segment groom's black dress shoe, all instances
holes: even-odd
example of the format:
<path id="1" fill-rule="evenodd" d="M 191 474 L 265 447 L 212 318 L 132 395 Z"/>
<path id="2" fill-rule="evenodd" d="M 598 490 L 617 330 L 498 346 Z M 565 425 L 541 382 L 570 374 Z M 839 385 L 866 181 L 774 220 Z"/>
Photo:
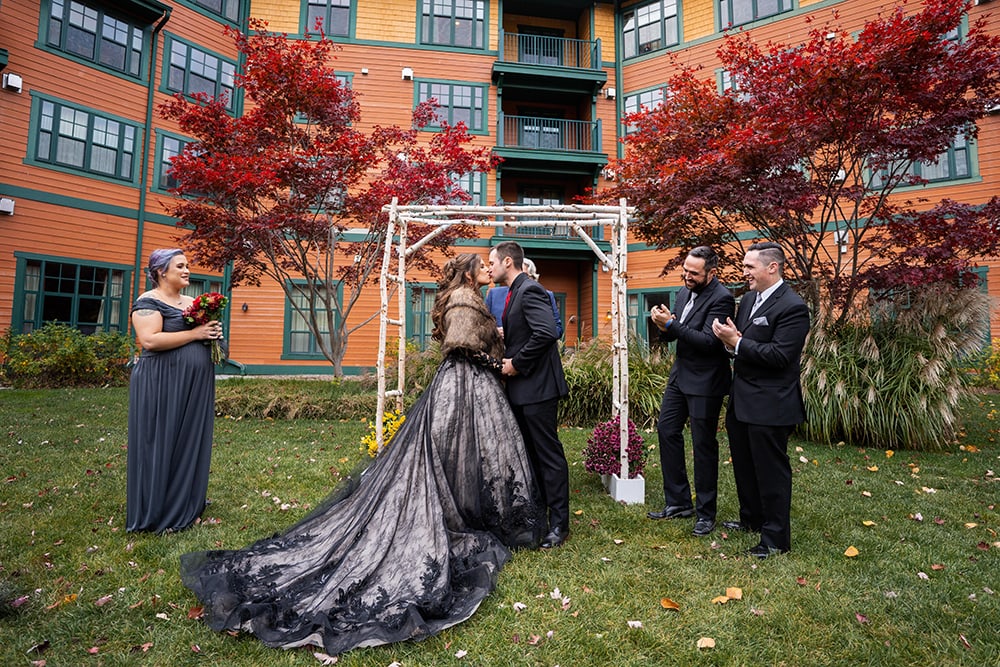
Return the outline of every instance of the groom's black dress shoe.
<path id="1" fill-rule="evenodd" d="M 659 511 L 648 512 L 646 517 L 656 520 L 664 519 L 683 518 L 692 516 L 695 512 L 693 507 L 672 506 L 668 505 L 663 510 Z"/>
<path id="2" fill-rule="evenodd" d="M 745 551 L 748 556 L 762 560 L 774 555 L 783 554 L 789 551 L 786 549 L 781 549 L 774 547 L 770 547 L 760 544 L 759 544 Z"/>
<path id="3" fill-rule="evenodd" d="M 695 524 L 692 533 L 695 536 L 707 536 L 715 529 L 715 521 L 710 519 L 698 519 Z"/>
<path id="4" fill-rule="evenodd" d="M 558 547 L 564 543 L 568 537 L 569 530 L 555 527 L 544 537 L 540 547 L 544 549 L 548 549 Z"/>

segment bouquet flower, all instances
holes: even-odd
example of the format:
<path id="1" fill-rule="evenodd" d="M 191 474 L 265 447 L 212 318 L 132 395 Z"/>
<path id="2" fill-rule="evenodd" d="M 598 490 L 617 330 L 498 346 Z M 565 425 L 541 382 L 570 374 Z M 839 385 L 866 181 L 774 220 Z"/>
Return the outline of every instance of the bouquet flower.
<path id="1" fill-rule="evenodd" d="M 620 456 L 620 438 L 619 417 L 597 424 L 588 440 L 588 444 L 583 451 L 585 470 L 603 475 L 620 474 L 621 467 Z M 629 467 L 629 477 L 634 478 L 643 474 L 647 454 L 642 436 L 638 432 L 634 423 L 629 418 L 628 425 L 628 442 L 626 450 Z"/>
<path id="2" fill-rule="evenodd" d="M 196 326 L 213 321 L 221 320 L 222 313 L 228 302 L 228 297 L 215 292 L 209 292 L 196 297 L 190 306 L 182 312 L 184 319 L 189 325 Z M 220 364 L 225 359 L 220 340 L 204 341 L 211 346 L 211 356 L 214 364 Z"/>

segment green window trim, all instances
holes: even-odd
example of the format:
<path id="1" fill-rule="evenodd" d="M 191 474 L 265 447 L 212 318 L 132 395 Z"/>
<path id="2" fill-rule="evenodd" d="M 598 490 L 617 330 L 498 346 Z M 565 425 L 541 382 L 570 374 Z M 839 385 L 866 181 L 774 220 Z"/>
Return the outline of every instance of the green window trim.
<path id="1" fill-rule="evenodd" d="M 406 338 L 421 350 L 426 350 L 432 341 L 431 333 L 433 329 L 431 315 L 437 292 L 437 285 L 433 283 L 413 283 L 407 285 Z"/>
<path id="2" fill-rule="evenodd" d="M 244 7 L 248 4 L 250 0 L 174 0 L 177 2 L 213 19 L 234 25 L 238 25 L 242 20 Z"/>
<path id="3" fill-rule="evenodd" d="M 67 324 L 87 333 L 102 331 L 126 331 L 131 302 L 128 293 L 133 270 L 131 266 L 25 253 L 15 253 L 15 281 L 11 329 L 18 333 L 27 333 L 53 321 Z"/>
<path id="4" fill-rule="evenodd" d="M 106 71 L 133 81 L 144 81 L 150 45 L 151 22 L 158 15 L 146 13 L 140 18 L 125 12 L 121 6 L 98 0 L 43 0 L 40 7 L 39 32 L 36 47 L 85 65 Z"/>
<path id="5" fill-rule="evenodd" d="M 322 19 L 322 28 L 326 37 L 334 39 L 339 38 L 350 38 L 355 35 L 356 25 L 357 0 L 301 0 L 301 9 L 300 14 L 302 18 L 300 27 L 302 34 L 316 32 L 316 18 Z"/>
<path id="6" fill-rule="evenodd" d="M 980 177 L 978 169 L 978 155 L 976 143 L 960 135 L 955 138 L 952 143 L 933 163 L 921 162 L 913 162 L 906 168 L 906 173 L 927 179 L 927 183 L 911 185 L 904 184 L 896 186 L 893 191 L 906 191 L 920 188 L 931 187 Z M 882 187 L 886 173 L 873 174 L 871 178 L 871 187 L 877 189 Z"/>
<path id="7" fill-rule="evenodd" d="M 719 23 L 720 31 L 745 25 L 790 11 L 794 9 L 795 0 L 717 0 Z"/>
<path id="8" fill-rule="evenodd" d="M 621 19 L 621 35 L 623 59 L 628 59 L 676 46 L 681 42 L 681 35 L 679 0 L 656 0 L 652 2 L 632 6 L 622 12 Z"/>
<path id="9" fill-rule="evenodd" d="M 628 337 L 632 341 L 643 344 L 647 347 L 651 344 L 655 327 L 649 316 L 649 312 L 652 305 L 664 305 L 671 309 L 680 286 L 665 286 L 661 287 L 627 290 L 626 301 Z"/>
<path id="10" fill-rule="evenodd" d="M 32 104 L 29 132 L 29 143 L 25 163 L 65 172 L 79 174 L 121 184 L 136 185 L 143 126 L 137 122 L 90 109 L 82 106 L 32 91 Z"/>
<path id="11" fill-rule="evenodd" d="M 486 50 L 487 46 L 489 7 L 487 0 L 419 0 L 417 12 L 418 43 L 424 45 L 465 48 L 479 50 Z"/>
<path id="12" fill-rule="evenodd" d="M 170 34 L 165 41 L 160 90 L 169 95 L 180 93 L 193 100 L 196 93 L 203 93 L 213 99 L 226 96 L 226 110 L 234 114 L 237 110 L 235 79 L 237 68 L 236 61 L 206 50 L 199 45 L 192 43 Z"/>
<path id="13" fill-rule="evenodd" d="M 470 134 L 487 135 L 487 104 L 489 89 L 487 84 L 459 81 L 423 79 L 416 79 L 414 83 L 415 105 L 433 98 L 438 102 L 437 114 L 445 121 L 454 127 L 460 120 L 465 123 Z M 440 125 L 429 125 L 424 129 L 429 130 L 438 129 Z"/>
<path id="14" fill-rule="evenodd" d="M 306 325 L 305 318 L 296 311 L 290 299 L 284 298 L 284 323 L 283 332 L 282 359 L 317 360 L 325 359 L 312 333 Z M 337 299 L 338 303 L 343 303 L 343 285 L 338 283 L 336 287 L 337 291 Z M 293 297 L 301 301 L 306 301 L 306 293 L 298 293 Z M 304 280 L 291 281 L 293 286 L 297 285 L 304 286 L 308 283 Z M 335 317 L 334 327 L 339 326 L 340 316 L 339 312 Z M 322 313 L 326 311 L 318 311 Z"/>
<path id="15" fill-rule="evenodd" d="M 157 129 L 155 133 L 155 152 L 154 175 L 151 189 L 158 192 L 169 194 L 171 189 L 176 187 L 177 179 L 167 173 L 170 166 L 170 158 L 180 154 L 186 145 L 192 141 L 191 139 Z"/>

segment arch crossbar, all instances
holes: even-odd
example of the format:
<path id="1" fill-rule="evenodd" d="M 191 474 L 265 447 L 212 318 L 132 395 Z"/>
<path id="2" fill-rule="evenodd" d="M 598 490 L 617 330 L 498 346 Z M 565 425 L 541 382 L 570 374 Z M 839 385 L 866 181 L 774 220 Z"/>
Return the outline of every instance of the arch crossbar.
<path id="1" fill-rule="evenodd" d="M 623 198 L 617 206 L 585 205 L 504 206 L 420 205 L 400 206 L 395 198 L 381 209 L 389 215 L 379 282 L 380 290 L 379 345 L 377 361 L 378 395 L 375 431 L 379 452 L 383 447 L 383 423 L 387 399 L 395 399 L 396 410 L 402 413 L 405 382 L 406 335 L 406 260 L 426 243 L 455 224 L 481 227 L 512 228 L 551 227 L 555 224 L 568 227 L 585 243 L 611 275 L 612 350 L 613 356 L 613 415 L 619 417 L 621 478 L 628 479 L 628 397 L 627 294 L 627 222 L 631 211 Z M 386 354 L 389 326 L 397 327 L 398 355 L 396 387 L 387 389 Z M 592 238 L 591 229 L 610 226 L 610 254 L 604 252 Z M 417 223 L 433 228 L 423 238 L 407 246 L 407 225 Z M 389 299 L 394 290 L 397 298 L 397 318 L 389 318 Z"/>

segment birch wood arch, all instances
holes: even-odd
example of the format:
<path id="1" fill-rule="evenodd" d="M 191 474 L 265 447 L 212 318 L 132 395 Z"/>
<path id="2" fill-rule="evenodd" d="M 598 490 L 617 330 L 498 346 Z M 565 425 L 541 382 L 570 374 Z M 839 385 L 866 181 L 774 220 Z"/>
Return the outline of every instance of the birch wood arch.
<path id="1" fill-rule="evenodd" d="M 623 198 L 617 206 L 584 205 L 502 206 L 418 205 L 400 206 L 395 198 L 381 209 L 389 215 L 380 276 L 379 346 L 377 360 L 378 395 L 375 429 L 379 452 L 383 447 L 383 423 L 387 399 L 394 398 L 396 410 L 402 413 L 405 379 L 406 335 L 406 259 L 427 242 L 451 226 L 458 224 L 486 227 L 524 228 L 561 226 L 568 227 L 591 249 L 598 260 L 611 273 L 611 322 L 613 366 L 612 412 L 619 417 L 621 480 L 629 480 L 627 448 L 628 437 L 628 362 L 626 293 L 627 289 L 627 222 L 631 211 Z M 398 363 L 396 388 L 387 389 L 386 352 L 389 324 L 398 328 Z M 604 252 L 592 238 L 591 229 L 610 225 L 610 254 Z M 407 227 L 408 223 L 418 223 L 433 228 L 422 238 L 407 247 Z M 389 298 L 394 286 L 397 299 L 397 318 L 389 318 Z"/>

